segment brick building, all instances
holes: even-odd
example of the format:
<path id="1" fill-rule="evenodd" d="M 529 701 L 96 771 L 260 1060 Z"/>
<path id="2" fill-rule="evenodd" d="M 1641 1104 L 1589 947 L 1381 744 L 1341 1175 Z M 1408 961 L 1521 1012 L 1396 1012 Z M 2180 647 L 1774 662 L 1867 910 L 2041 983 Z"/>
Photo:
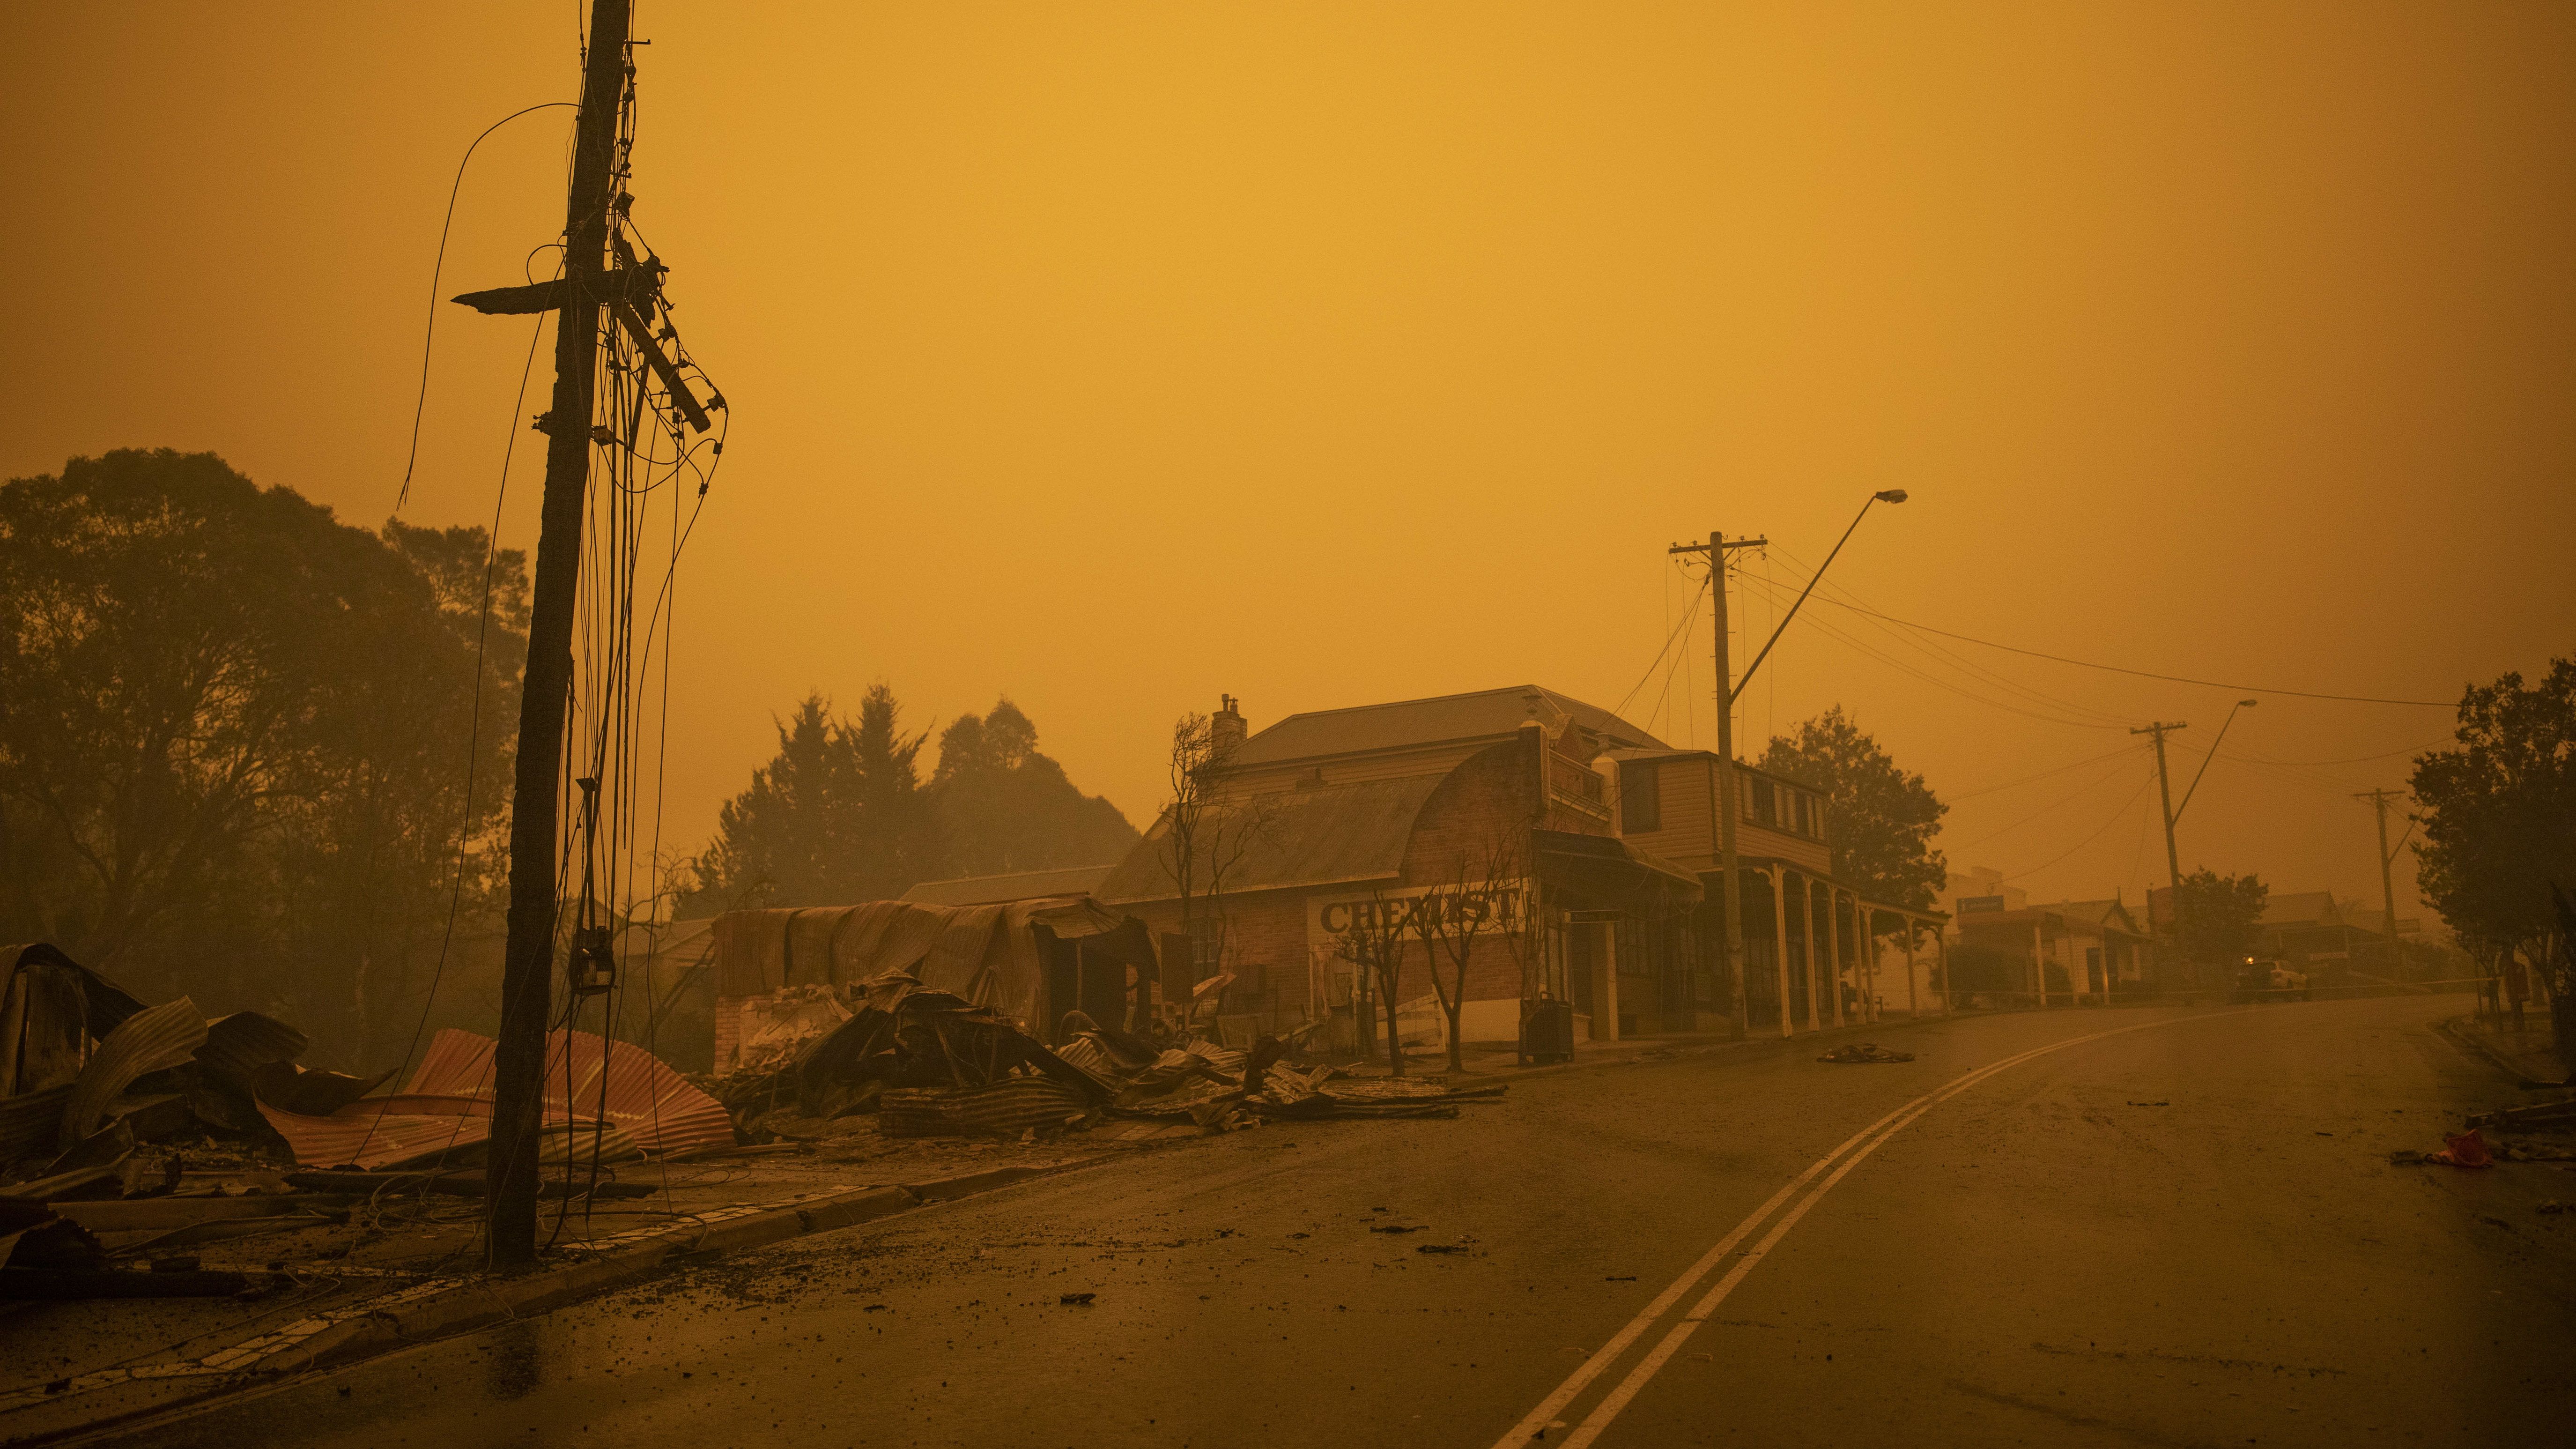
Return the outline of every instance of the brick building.
<path id="1" fill-rule="evenodd" d="M 1635 1017 L 1618 996 L 1625 965 L 1647 963 L 1651 980 L 1693 957 L 1687 926 L 1700 889 L 1694 874 L 1616 836 L 1598 760 L 1608 751 L 1661 746 L 1652 736 L 1603 709 L 1528 685 L 1437 698 L 1296 714 L 1253 734 L 1230 698 L 1211 720 L 1220 763 L 1207 772 L 1202 812 L 1184 825 L 1168 810 L 1096 891 L 1102 900 L 1142 918 L 1157 932 L 1166 1000 L 1186 983 L 1230 973 L 1226 1010 L 1237 1030 L 1288 1030 L 1329 1016 L 1345 1045 L 1365 1040 L 1383 1006 L 1357 957 L 1371 925 L 1418 922 L 1426 909 L 1475 913 L 1481 925 L 1460 973 L 1434 944 L 1406 937 L 1397 996 L 1407 1041 L 1439 1041 L 1446 1021 L 1434 1005 L 1433 962 L 1445 980 L 1462 975 L 1461 1038 L 1499 1042 L 1517 1037 L 1523 1002 L 1543 995 L 1575 1004 L 1579 1031 L 1614 1039 Z M 1194 888 L 1186 909 L 1178 883 L 1185 864 Z"/>

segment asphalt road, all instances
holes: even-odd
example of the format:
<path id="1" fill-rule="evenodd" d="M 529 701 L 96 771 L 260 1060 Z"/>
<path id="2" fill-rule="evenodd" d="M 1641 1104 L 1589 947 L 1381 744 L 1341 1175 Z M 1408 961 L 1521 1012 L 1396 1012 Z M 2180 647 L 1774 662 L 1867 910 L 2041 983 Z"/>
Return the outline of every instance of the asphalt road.
<path id="1" fill-rule="evenodd" d="M 500 1330 L 459 1338 L 233 1402 L 139 1435 L 174 1445 L 780 1445 L 1366 1445 L 1679 1444 L 2565 1445 L 2576 1441 L 2576 1220 L 2535 1211 L 2544 1198 L 2576 1199 L 2576 1174 L 2538 1163 L 2481 1172 L 2390 1166 L 2391 1148 L 2435 1148 L 2461 1112 L 2522 1096 L 2426 1029 L 2457 1003 L 2414 998 L 2224 1010 L 2057 1011 L 1892 1028 L 1881 1039 L 1920 1054 L 1904 1065 L 1820 1065 L 1814 1042 L 1770 1043 L 1533 1076 L 1460 1120 L 1271 1127 L 1032 1183 L 865 1229 L 795 1241 Z"/>

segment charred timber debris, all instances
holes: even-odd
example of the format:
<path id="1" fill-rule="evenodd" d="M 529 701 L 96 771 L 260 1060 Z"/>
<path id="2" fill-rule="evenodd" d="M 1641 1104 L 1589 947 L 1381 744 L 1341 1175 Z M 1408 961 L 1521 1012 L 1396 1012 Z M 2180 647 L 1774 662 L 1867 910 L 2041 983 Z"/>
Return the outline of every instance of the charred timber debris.
<path id="1" fill-rule="evenodd" d="M 104 1300 L 262 1295 L 293 1279 L 280 1272 L 209 1271 L 173 1248 L 348 1221 L 393 1201 L 488 1198 L 494 1042 L 466 1031 L 441 1031 L 397 1090 L 392 1070 L 362 1077 L 300 1065 L 310 1042 L 296 1027 L 253 1011 L 207 1020 L 185 996 L 151 1006 L 47 944 L 0 948 L 0 1300 Z M 792 1146 L 870 1116 L 883 1136 L 1060 1138 L 1117 1117 L 1227 1133 L 1272 1120 L 1458 1116 L 1460 1103 L 1500 1097 L 1502 1084 L 1455 1088 L 1436 1079 L 1370 1079 L 1295 1060 L 1295 1043 L 1264 1035 L 1246 1050 L 1105 1029 L 1074 1013 L 1063 1045 L 1050 1050 L 1000 1014 L 891 970 L 863 983 L 855 1012 L 816 1018 L 802 1039 L 781 1033 L 752 1067 L 701 1088 L 641 1047 L 568 1030 L 550 1034 L 543 1122 L 548 1199 L 641 1198 L 658 1189 L 617 1179 L 612 1163 L 671 1161 Z"/>
<path id="2" fill-rule="evenodd" d="M 1068 1014 L 1064 1044 L 1051 1050 L 993 1010 L 924 986 L 909 971 L 890 971 L 865 982 L 856 1012 L 797 1043 L 774 1046 L 768 1061 L 730 1075 L 716 1089 L 746 1140 L 825 1135 L 830 1122 L 873 1110 L 888 1137 L 1055 1134 L 1083 1129 L 1107 1117 L 1188 1121 L 1207 1132 L 1233 1131 L 1267 1120 L 1311 1120 L 1334 1117 L 1456 1117 L 1460 1102 L 1498 1098 L 1504 1086 L 1455 1087 L 1436 1080 L 1357 1078 L 1334 1066 L 1293 1063 L 1293 1042 L 1264 1034 L 1242 1051 L 1200 1040 L 1133 1034 L 1100 1026 L 1081 1012 Z"/>

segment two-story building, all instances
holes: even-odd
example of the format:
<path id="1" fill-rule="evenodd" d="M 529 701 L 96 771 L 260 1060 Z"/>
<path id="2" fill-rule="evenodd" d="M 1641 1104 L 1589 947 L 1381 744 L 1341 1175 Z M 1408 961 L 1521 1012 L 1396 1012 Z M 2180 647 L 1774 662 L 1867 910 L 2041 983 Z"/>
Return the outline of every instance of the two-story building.
<path id="1" fill-rule="evenodd" d="M 1885 1011 L 1930 1015 L 1945 1010 L 1940 914 L 1871 900 L 1855 885 L 1833 877 L 1829 800 L 1810 788 L 1739 762 L 1735 765 L 1739 909 L 1743 912 L 1746 965 L 1742 1007 L 1749 1027 L 1783 1034 L 1877 1018 Z M 1725 965 L 1717 900 L 1722 889 L 1718 758 L 1714 752 L 1651 746 L 1607 749 L 1595 763 L 1609 793 L 1619 837 L 1691 870 L 1703 882 L 1704 902 L 1691 923 L 1699 951 L 1691 1011 L 1679 1009 L 1682 993 L 1667 987 L 1663 1029 L 1714 1031 L 1728 1025 L 1736 1008 Z"/>
<path id="2" fill-rule="evenodd" d="M 1419 921 L 1426 899 L 1478 914 L 1462 971 L 1432 941 L 1399 938 L 1397 1000 L 1406 1041 L 1437 1041 L 1446 1028 L 1432 973 L 1461 998 L 1459 1036 L 1472 1042 L 1516 1039 L 1525 1003 L 1543 998 L 1572 1002 L 1579 1031 L 1607 1040 L 1672 1019 L 1674 982 L 1689 990 L 1698 875 L 1618 836 L 1598 760 L 1608 751 L 1661 748 L 1653 736 L 1607 711 L 1532 684 L 1458 695 L 1295 714 L 1253 733 L 1229 697 L 1211 720 L 1214 762 L 1202 774 L 1196 812 L 1182 820 L 1169 808 L 1096 890 L 1101 898 L 1144 919 L 1158 933 L 1165 1000 L 1221 973 L 1231 977 L 1225 1010 L 1246 1030 L 1285 1031 L 1329 1017 L 1345 1045 L 1372 1039 L 1386 1000 L 1366 964 L 1370 928 Z"/>

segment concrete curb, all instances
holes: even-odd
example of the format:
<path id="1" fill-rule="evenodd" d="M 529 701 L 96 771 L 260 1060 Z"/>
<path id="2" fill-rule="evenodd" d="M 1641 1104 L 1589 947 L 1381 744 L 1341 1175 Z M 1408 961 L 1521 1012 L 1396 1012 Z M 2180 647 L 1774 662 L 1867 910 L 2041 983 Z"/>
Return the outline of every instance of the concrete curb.
<path id="1" fill-rule="evenodd" d="M 2576 1079 L 2545 1080 L 2527 1076 L 2521 1063 L 2499 1051 L 2473 1033 L 2460 1028 L 2460 1017 L 2434 1023 L 2434 1029 L 2461 1050 L 2493 1066 L 2517 1086 L 2526 1089 L 2554 1089 L 2576 1084 Z"/>
<path id="2" fill-rule="evenodd" d="M 787 1203 L 719 1210 L 677 1227 L 645 1229 L 612 1240 L 582 1259 L 508 1278 L 434 1279 L 287 1326 L 194 1362 L 160 1369 L 109 1371 L 93 1389 L 182 1378 L 208 1381 L 204 1390 L 71 1425 L 5 1438 L 9 1443 L 89 1442 L 133 1432 L 137 1425 L 315 1372 L 344 1367 L 403 1348 L 539 1314 L 649 1278 L 686 1259 L 692 1262 L 800 1237 L 858 1226 L 1048 1176 L 1099 1166 L 1122 1154 L 1103 1153 L 1038 1167 L 1003 1167 L 909 1184 L 825 1191 Z"/>
<path id="3" fill-rule="evenodd" d="M 731 1254 L 799 1237 L 861 1225 L 925 1206 L 959 1200 L 1037 1177 L 1088 1166 L 1101 1159 L 1085 1158 L 1046 1167 L 1005 1167 L 910 1184 L 844 1190 L 638 1236 L 594 1257 L 509 1278 L 464 1282 L 429 1297 L 344 1318 L 245 1367 L 262 1374 L 292 1373 L 341 1366 L 394 1349 L 539 1314 L 657 1274 L 681 1258 Z"/>

